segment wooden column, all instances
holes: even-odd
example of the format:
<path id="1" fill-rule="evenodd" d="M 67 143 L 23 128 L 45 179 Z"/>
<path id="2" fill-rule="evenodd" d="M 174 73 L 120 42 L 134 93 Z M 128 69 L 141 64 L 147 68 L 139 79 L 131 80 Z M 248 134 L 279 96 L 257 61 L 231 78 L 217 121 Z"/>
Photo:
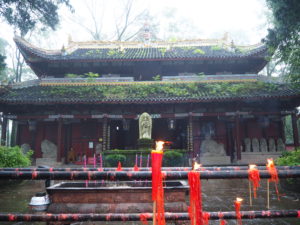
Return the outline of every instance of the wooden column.
<path id="1" fill-rule="evenodd" d="M 61 148 L 62 142 L 62 119 L 60 119 L 58 120 L 57 135 L 57 162 L 61 162 L 62 152 L 62 146 Z"/>
<path id="2" fill-rule="evenodd" d="M 297 123 L 297 118 L 294 112 L 291 116 L 292 118 L 292 125 L 293 133 L 294 145 L 295 147 L 299 147 L 299 135 Z"/>
<path id="3" fill-rule="evenodd" d="M 7 129 L 7 118 L 3 117 L 1 128 L 1 142 L 0 144 L 4 146 L 6 145 Z"/>
<path id="4" fill-rule="evenodd" d="M 103 143 L 102 141 L 103 147 L 102 145 L 103 151 L 107 150 L 107 118 L 105 118 L 103 120 L 103 124 L 102 129 L 103 129 L 102 134 L 102 138 L 103 140 L 102 139 Z"/>
<path id="5" fill-rule="evenodd" d="M 236 139 L 235 137 L 236 142 L 237 158 L 237 160 L 241 160 L 241 142 L 240 137 L 241 139 L 240 134 L 240 122 L 239 115 L 236 115 L 235 118 L 235 129 Z"/>
<path id="6" fill-rule="evenodd" d="M 193 123 L 192 116 L 189 116 L 188 120 L 187 129 L 187 145 L 188 151 L 192 152 L 193 156 L 194 158 L 194 152 L 191 151 L 193 151 Z"/>

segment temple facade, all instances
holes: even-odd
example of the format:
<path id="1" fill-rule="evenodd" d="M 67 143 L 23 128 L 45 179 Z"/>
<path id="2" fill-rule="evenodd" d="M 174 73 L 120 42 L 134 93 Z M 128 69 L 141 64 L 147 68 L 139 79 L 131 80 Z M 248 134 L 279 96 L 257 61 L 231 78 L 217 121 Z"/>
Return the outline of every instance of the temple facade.
<path id="1" fill-rule="evenodd" d="M 292 85 L 258 75 L 259 71 L 266 65 L 267 49 L 265 45 L 237 46 L 223 39 L 141 43 L 137 42 L 70 42 L 68 46 L 58 50 L 45 50 L 34 46 L 17 36 L 15 41 L 26 62 L 37 75 L 39 79 L 0 87 L 0 104 L 3 118 L 1 139 L 5 140 L 7 121 L 12 119 L 17 125 L 15 140 L 17 144 L 34 150 L 34 158 L 41 163 L 51 160 L 60 163 L 68 163 L 68 155 L 71 150 L 77 161 L 84 155 L 88 156 L 112 149 L 136 149 L 139 136 L 139 116 L 146 112 L 152 117 L 151 137 L 155 140 L 165 140 L 170 143 L 168 148 L 185 150 L 190 157 L 199 157 L 201 161 L 217 159 L 216 163 L 229 162 L 258 162 L 268 156 L 276 156 L 286 149 L 283 118 L 290 114 L 292 118 L 294 147 L 299 147 L 296 108 L 300 103 L 300 91 Z"/>

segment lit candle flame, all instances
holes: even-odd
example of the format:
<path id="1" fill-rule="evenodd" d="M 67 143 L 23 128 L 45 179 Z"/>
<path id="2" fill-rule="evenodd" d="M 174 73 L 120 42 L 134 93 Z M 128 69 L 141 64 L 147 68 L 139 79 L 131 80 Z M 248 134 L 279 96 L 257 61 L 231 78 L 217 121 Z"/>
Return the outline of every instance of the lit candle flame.
<path id="1" fill-rule="evenodd" d="M 274 166 L 274 162 L 272 158 L 271 159 L 267 159 L 268 162 L 267 167 L 271 167 Z"/>
<path id="2" fill-rule="evenodd" d="M 194 170 L 200 169 L 199 168 L 203 165 L 196 163 L 198 162 L 194 162 L 193 169 Z"/>
<path id="3" fill-rule="evenodd" d="M 156 151 L 162 151 L 163 150 L 163 146 L 165 142 L 163 141 L 156 141 Z"/>
<path id="4" fill-rule="evenodd" d="M 254 164 L 250 164 L 249 167 L 250 170 L 256 169 L 258 167 Z"/>
<path id="5" fill-rule="evenodd" d="M 241 198 L 237 197 L 236 200 L 236 202 L 242 202 L 244 200 Z"/>

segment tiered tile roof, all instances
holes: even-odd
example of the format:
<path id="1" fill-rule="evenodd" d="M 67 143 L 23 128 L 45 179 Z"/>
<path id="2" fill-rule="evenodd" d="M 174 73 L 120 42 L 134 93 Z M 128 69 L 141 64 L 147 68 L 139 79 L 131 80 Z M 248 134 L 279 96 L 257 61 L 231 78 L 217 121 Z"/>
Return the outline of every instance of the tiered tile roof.
<path id="1" fill-rule="evenodd" d="M 114 104 L 125 104 L 134 103 L 138 104 L 155 103 L 175 103 L 198 102 L 218 102 L 254 99 L 262 99 L 283 98 L 300 97 L 300 90 L 291 84 L 273 83 L 258 81 L 231 81 L 209 82 L 135 82 L 116 85 L 112 83 L 104 83 L 95 85 L 91 84 L 86 86 L 75 86 L 62 84 L 53 86 L 49 85 L 38 84 L 28 87 L 7 89 L 0 97 L 0 103 L 11 104 L 101 104 L 105 103 Z"/>
<path id="2" fill-rule="evenodd" d="M 109 61 L 120 60 L 133 61 L 156 60 L 168 60 L 201 59 L 232 59 L 260 56 L 265 57 L 267 48 L 263 45 L 241 46 L 233 46 L 221 41 L 193 40 L 189 41 L 167 42 L 154 42 L 147 45 L 137 42 L 72 42 L 68 47 L 61 50 L 46 50 L 35 47 L 23 39 L 16 36 L 15 41 L 21 51 L 28 61 L 33 60 L 53 60 L 65 61 L 66 60 L 102 60 Z"/>

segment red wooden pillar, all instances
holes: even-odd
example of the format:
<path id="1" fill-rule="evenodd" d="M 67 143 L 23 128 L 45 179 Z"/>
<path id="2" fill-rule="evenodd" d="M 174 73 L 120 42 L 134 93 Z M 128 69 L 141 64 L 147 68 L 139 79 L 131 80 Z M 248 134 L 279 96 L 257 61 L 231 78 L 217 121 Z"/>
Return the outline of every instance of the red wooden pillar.
<path id="1" fill-rule="evenodd" d="M 107 118 L 103 118 L 103 122 L 102 129 L 103 129 L 102 134 L 102 139 L 103 151 L 107 150 L 107 132 L 108 124 L 108 120 Z"/>
<path id="2" fill-rule="evenodd" d="M 235 128 L 236 142 L 237 158 L 237 160 L 241 160 L 241 142 L 240 137 L 241 139 L 240 130 L 240 123 L 239 116 L 238 113 L 235 117 L 235 126 L 236 130 Z"/>
<path id="3" fill-rule="evenodd" d="M 3 118 L 1 129 L 1 142 L 0 144 L 4 146 L 6 145 L 7 129 L 7 119 L 8 118 L 4 117 Z"/>
<path id="4" fill-rule="evenodd" d="M 188 138 L 187 143 L 188 147 L 187 145 L 188 151 L 190 151 L 191 152 L 193 157 L 195 157 L 193 149 L 193 119 L 191 115 L 188 117 L 187 132 L 188 130 L 187 135 L 188 133 L 187 138 Z"/>
<path id="5" fill-rule="evenodd" d="M 57 135 L 57 162 L 60 162 L 61 161 L 62 151 L 62 146 L 61 148 L 62 142 L 62 119 L 60 119 L 58 120 Z"/>
<path id="6" fill-rule="evenodd" d="M 294 112 L 291 116 L 292 116 L 292 123 L 293 133 L 294 145 L 295 147 L 299 147 L 299 136 L 297 122 L 297 118 Z"/>

